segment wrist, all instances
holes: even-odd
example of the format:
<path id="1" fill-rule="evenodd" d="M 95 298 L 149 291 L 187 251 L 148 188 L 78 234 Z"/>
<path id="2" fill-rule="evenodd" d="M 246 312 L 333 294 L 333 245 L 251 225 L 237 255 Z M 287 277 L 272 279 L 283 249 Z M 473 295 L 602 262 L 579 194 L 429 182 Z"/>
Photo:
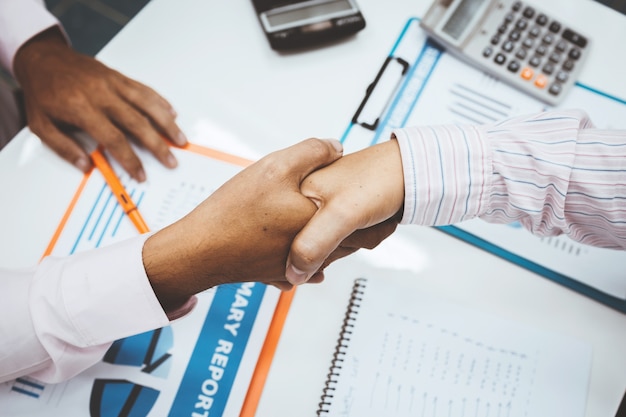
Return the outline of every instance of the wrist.
<path id="1" fill-rule="evenodd" d="M 177 287 L 172 277 L 177 277 L 175 271 L 168 270 L 167 266 L 172 265 L 174 261 L 166 256 L 169 251 L 166 250 L 164 256 L 163 247 L 164 241 L 160 240 L 159 236 L 153 235 L 147 238 L 142 249 L 142 260 L 145 272 L 153 291 L 163 310 L 170 321 L 175 320 L 186 315 L 194 308 L 197 303 L 197 299 L 194 295 L 182 288 Z"/>
<path id="2" fill-rule="evenodd" d="M 200 243 L 195 243 L 193 234 L 185 231 L 183 219 L 176 223 L 161 230 L 148 238 L 143 247 L 142 257 L 145 271 L 155 294 L 165 311 L 169 313 L 184 306 L 196 294 L 219 284 L 211 280 L 213 268 L 210 259 L 196 259 L 199 254 L 205 252 L 198 249 Z"/>
<path id="3" fill-rule="evenodd" d="M 402 161 L 401 150 L 395 135 L 391 135 L 391 140 L 382 143 L 381 145 L 385 147 L 385 170 L 384 175 L 386 175 L 390 196 L 390 201 L 395 211 L 393 217 L 401 218 L 404 206 L 405 191 L 403 165 Z"/>
<path id="4" fill-rule="evenodd" d="M 62 51 L 67 50 L 71 48 L 61 30 L 58 26 L 53 26 L 35 35 L 25 42 L 16 52 L 13 62 L 13 69 L 17 80 L 21 82 L 20 78 L 27 74 L 30 68 L 38 68 L 42 59 L 51 54 L 55 55 Z"/>

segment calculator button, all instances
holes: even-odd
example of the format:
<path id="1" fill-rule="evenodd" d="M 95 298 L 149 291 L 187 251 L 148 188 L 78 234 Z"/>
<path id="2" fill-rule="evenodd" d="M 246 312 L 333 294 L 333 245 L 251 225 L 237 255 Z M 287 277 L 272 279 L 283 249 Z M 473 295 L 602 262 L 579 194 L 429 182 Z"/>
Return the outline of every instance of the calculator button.
<path id="1" fill-rule="evenodd" d="M 518 30 L 522 31 L 526 29 L 528 25 L 528 24 L 527 20 L 523 19 L 521 19 L 517 21 L 515 26 Z"/>
<path id="2" fill-rule="evenodd" d="M 547 52 L 547 47 L 544 45 L 540 45 L 536 48 L 535 52 L 537 55 L 542 56 L 546 54 Z"/>
<path id="3" fill-rule="evenodd" d="M 531 68 L 527 67 L 526 67 L 521 71 L 520 75 L 523 79 L 528 80 L 532 79 L 534 72 Z"/>
<path id="4" fill-rule="evenodd" d="M 547 16 L 544 14 L 542 13 L 538 15 L 536 19 L 536 23 L 541 26 L 545 26 L 547 24 L 548 20 Z"/>
<path id="5" fill-rule="evenodd" d="M 559 32 L 561 28 L 561 24 L 558 22 L 557 21 L 553 21 L 549 26 L 549 30 L 554 33 L 558 33 Z"/>
<path id="6" fill-rule="evenodd" d="M 522 44 L 524 47 L 529 49 L 533 47 L 534 43 L 533 39 L 530 38 L 526 38 L 523 42 Z"/>
<path id="7" fill-rule="evenodd" d="M 507 32 L 508 30 L 508 25 L 505 23 L 498 27 L 498 32 L 501 34 L 503 34 Z"/>
<path id="8" fill-rule="evenodd" d="M 562 56 L 558 53 L 552 53 L 549 58 L 550 61 L 554 63 L 558 63 L 560 61 L 561 57 Z"/>
<path id="9" fill-rule="evenodd" d="M 570 58 L 574 60 L 578 60 L 580 58 L 581 54 L 580 50 L 576 48 L 572 48 L 569 53 L 568 56 Z"/>
<path id="10" fill-rule="evenodd" d="M 493 52 L 493 48 L 489 46 L 488 46 L 483 49 L 483 56 L 486 57 L 490 57 Z"/>
<path id="11" fill-rule="evenodd" d="M 524 17 L 525 17 L 529 19 L 533 17 L 535 13 L 535 10 L 531 7 L 526 7 L 523 12 Z"/>
<path id="12" fill-rule="evenodd" d="M 505 52 L 510 52 L 512 51 L 514 47 L 514 43 L 510 41 L 507 41 L 503 43 L 502 48 Z"/>
<path id="13" fill-rule="evenodd" d="M 545 87 L 547 84 L 547 77 L 541 74 L 539 74 L 535 80 L 534 85 L 539 88 L 545 88 Z"/>
<path id="14" fill-rule="evenodd" d="M 559 52 L 564 52 L 567 48 L 567 42 L 563 40 L 561 40 L 555 45 L 555 49 Z"/>
<path id="15" fill-rule="evenodd" d="M 563 71 L 559 71 L 556 75 L 556 80 L 563 83 L 566 82 L 569 77 L 569 75 L 567 72 Z"/>
<path id="16" fill-rule="evenodd" d="M 516 41 L 520 39 L 521 35 L 520 31 L 514 30 L 509 34 L 509 39 L 513 40 L 511 41 Z"/>
<path id="17" fill-rule="evenodd" d="M 522 4 L 519 0 L 512 5 L 512 10 L 517 12 L 518 11 L 521 9 L 522 5 Z"/>
<path id="18" fill-rule="evenodd" d="M 500 36 L 498 35 L 494 35 L 491 39 L 490 41 L 492 45 L 497 45 L 500 41 Z"/>
<path id="19" fill-rule="evenodd" d="M 534 26 L 530 29 L 529 34 L 529 35 L 533 37 L 537 37 L 540 35 L 541 31 L 541 30 L 538 26 Z"/>
<path id="20" fill-rule="evenodd" d="M 551 85 L 549 89 L 550 94 L 554 95 L 558 95 L 562 90 L 562 86 L 560 84 L 556 83 L 555 83 Z"/>
<path id="21" fill-rule="evenodd" d="M 567 71 L 572 71 L 575 65 L 575 62 L 572 60 L 566 60 L 563 64 L 562 68 Z"/>
<path id="22" fill-rule="evenodd" d="M 523 60 L 526 58 L 527 54 L 527 50 L 522 48 L 521 48 L 517 51 L 516 51 L 515 55 L 518 59 Z"/>
<path id="23" fill-rule="evenodd" d="M 498 53 L 494 58 L 494 62 L 499 65 L 501 65 L 505 63 L 506 62 L 506 58 L 504 54 L 500 53 Z"/>
<path id="24" fill-rule="evenodd" d="M 512 13 L 507 13 L 505 16 L 505 23 L 511 23 L 514 19 L 514 14 Z"/>
<path id="25" fill-rule="evenodd" d="M 580 35 L 573 31 L 569 29 L 565 29 L 562 34 L 563 38 L 576 45 L 580 47 L 580 48 L 584 48 L 587 44 L 587 40 L 584 36 Z"/>
<path id="26" fill-rule="evenodd" d="M 541 59 L 537 56 L 533 56 L 529 61 L 529 65 L 533 66 L 534 67 L 538 67 L 541 63 Z"/>
<path id="27" fill-rule="evenodd" d="M 543 73 L 550 75 L 554 72 L 554 68 L 555 69 L 553 64 L 548 63 L 544 65 L 542 69 Z"/>
<path id="28" fill-rule="evenodd" d="M 542 40 L 544 43 L 549 45 L 550 44 L 554 41 L 554 39 L 553 35 L 552 35 L 548 33 L 548 34 L 545 35 Z"/>
<path id="29" fill-rule="evenodd" d="M 514 73 L 518 71 L 520 69 L 520 65 L 519 62 L 514 60 L 509 63 L 507 67 L 508 70 Z"/>

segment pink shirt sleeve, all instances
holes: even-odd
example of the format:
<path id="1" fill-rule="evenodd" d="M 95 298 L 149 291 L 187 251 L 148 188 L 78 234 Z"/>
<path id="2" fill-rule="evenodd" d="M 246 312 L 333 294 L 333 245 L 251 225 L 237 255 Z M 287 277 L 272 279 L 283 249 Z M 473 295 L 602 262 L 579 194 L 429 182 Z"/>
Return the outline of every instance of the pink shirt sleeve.
<path id="1" fill-rule="evenodd" d="M 43 1 L 35 0 L 0 0 L 0 65 L 13 75 L 13 59 L 18 49 L 28 40 L 35 35 L 55 25 L 59 25 L 58 21 L 46 8 Z"/>
<path id="2" fill-rule="evenodd" d="M 394 131 L 401 150 L 405 182 L 404 224 L 447 225 L 478 217 L 492 223 L 507 223 L 518 221 L 531 232 L 543 236 L 565 234 L 576 240 L 590 245 L 626 250 L 626 130 L 595 130 L 584 112 L 576 110 L 548 112 L 518 117 L 491 125 L 477 126 L 457 126 L 411 127 Z"/>
<path id="3" fill-rule="evenodd" d="M 196 301 L 195 296 L 183 307 L 166 315 L 153 291 L 144 269 L 142 259 L 142 247 L 148 235 L 143 235 L 110 246 L 61 258 L 47 257 L 34 269 L 19 271 L 0 270 L 0 292 L 3 300 L 0 305 L 0 382 L 28 375 L 45 382 L 57 382 L 70 378 L 99 361 L 113 341 L 129 336 L 168 325 L 171 320 L 187 314 L 194 306 Z"/>

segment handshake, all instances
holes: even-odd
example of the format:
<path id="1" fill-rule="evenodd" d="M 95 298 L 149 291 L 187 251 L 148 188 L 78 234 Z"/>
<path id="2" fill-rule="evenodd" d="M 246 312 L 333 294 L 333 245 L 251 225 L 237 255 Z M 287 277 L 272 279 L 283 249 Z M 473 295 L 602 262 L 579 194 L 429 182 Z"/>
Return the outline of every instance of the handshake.
<path id="1" fill-rule="evenodd" d="M 323 270 L 329 264 L 362 248 L 374 248 L 394 231 L 401 218 L 404 199 L 404 184 L 399 146 L 394 139 L 344 157 L 341 144 L 335 140 L 309 139 L 290 147 L 270 154 L 242 171 L 224 184 L 184 218 L 156 233 L 146 241 L 143 251 L 144 267 L 157 296 L 166 311 L 181 305 L 194 294 L 220 284 L 251 281 L 263 282 L 285 290 L 307 282 L 318 283 L 324 280 Z"/>

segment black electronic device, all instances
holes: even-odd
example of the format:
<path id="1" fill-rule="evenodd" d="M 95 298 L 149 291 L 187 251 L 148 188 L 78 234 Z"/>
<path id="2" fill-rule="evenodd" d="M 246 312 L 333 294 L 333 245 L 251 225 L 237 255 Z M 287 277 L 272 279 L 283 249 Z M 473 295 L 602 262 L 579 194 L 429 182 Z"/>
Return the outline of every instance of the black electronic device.
<path id="1" fill-rule="evenodd" d="M 262 27 L 272 48 L 276 50 L 287 50 L 312 46 L 328 42 L 354 34 L 365 27 L 365 21 L 355 1 L 354 0 L 252 0 Z"/>

